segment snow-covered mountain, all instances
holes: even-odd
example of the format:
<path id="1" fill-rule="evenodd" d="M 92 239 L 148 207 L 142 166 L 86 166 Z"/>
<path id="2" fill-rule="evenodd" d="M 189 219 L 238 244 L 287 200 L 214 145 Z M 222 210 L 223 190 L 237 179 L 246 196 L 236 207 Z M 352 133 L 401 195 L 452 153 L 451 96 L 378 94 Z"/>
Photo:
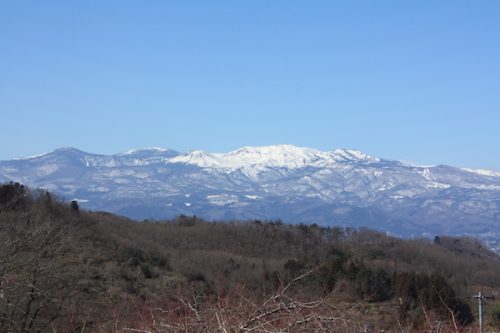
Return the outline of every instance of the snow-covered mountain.
<path id="1" fill-rule="evenodd" d="M 365 226 L 403 236 L 431 236 L 437 234 L 465 234 L 479 237 L 493 246 L 500 243 L 500 173 L 486 170 L 463 169 L 442 165 L 430 167 L 417 166 L 367 155 L 355 150 L 338 149 L 326 152 L 286 145 L 263 147 L 246 147 L 227 153 L 211 153 L 200 151 L 184 153 L 159 148 L 137 149 L 110 156 L 91 154 L 72 148 L 62 148 L 43 155 L 0 162 L 0 181 L 18 181 L 33 187 L 39 187 L 53 191 L 68 199 L 78 199 L 84 207 L 94 210 L 106 210 L 136 218 L 166 218 L 181 214 L 193 214 L 209 219 L 280 219 L 292 223 L 316 223 L 322 225 L 342 225 Z"/>

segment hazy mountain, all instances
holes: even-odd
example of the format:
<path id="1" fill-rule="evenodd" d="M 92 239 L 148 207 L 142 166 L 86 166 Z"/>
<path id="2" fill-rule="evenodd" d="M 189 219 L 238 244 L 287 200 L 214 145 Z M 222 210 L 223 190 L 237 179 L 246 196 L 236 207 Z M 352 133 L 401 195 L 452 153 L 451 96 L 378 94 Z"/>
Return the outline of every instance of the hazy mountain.
<path id="1" fill-rule="evenodd" d="M 465 235 L 477 236 L 499 250 L 500 238 L 500 173 L 484 170 L 463 169 L 442 165 L 430 167 L 416 166 L 366 155 L 358 151 L 339 149 L 327 152 L 287 145 L 264 147 L 246 147 L 224 154 L 195 151 L 184 153 L 157 148 L 131 150 L 125 153 L 108 156 L 87 153 L 73 148 L 63 148 L 38 156 L 0 162 L 0 181 L 14 180 L 33 187 L 40 187 L 60 194 L 67 199 L 78 199 L 82 206 L 94 210 L 107 210 L 139 219 L 171 217 L 178 214 L 197 215 L 209 219 L 280 219 L 292 223 L 315 223 L 323 225 L 342 225 L 365 226 L 403 236 L 431 236 L 436 234 Z"/>

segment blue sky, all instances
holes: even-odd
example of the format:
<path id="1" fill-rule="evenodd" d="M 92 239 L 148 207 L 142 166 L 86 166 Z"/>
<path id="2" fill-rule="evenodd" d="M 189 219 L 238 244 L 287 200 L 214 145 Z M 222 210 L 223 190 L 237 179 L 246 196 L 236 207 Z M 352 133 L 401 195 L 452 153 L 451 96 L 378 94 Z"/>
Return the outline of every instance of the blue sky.
<path id="1" fill-rule="evenodd" d="M 337 148 L 354 148 L 373 155 L 425 164 L 443 164 L 500 169 L 500 1 L 134 1 L 0 1 L 0 111 L 2 127 L 0 134 L 0 159 L 38 154 L 63 146 L 72 146 L 95 153 L 115 153 L 138 147 L 159 146 L 184 151 L 194 149 L 223 152 L 247 145 L 255 146 L 286 143 L 326 150 Z"/>

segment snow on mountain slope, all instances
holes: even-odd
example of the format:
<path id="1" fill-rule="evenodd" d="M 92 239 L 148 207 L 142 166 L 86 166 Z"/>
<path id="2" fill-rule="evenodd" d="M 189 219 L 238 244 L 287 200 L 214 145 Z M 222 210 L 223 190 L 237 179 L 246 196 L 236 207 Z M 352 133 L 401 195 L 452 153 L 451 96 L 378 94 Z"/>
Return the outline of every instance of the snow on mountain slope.
<path id="1" fill-rule="evenodd" d="M 231 170 L 244 169 L 282 168 L 293 169 L 297 169 L 307 167 L 315 167 L 347 161 L 368 162 L 378 162 L 378 159 L 354 150 L 344 150 L 338 149 L 332 152 L 323 152 L 310 148 L 302 148 L 290 145 L 274 145 L 276 146 L 254 147 L 244 147 L 228 153 L 208 153 L 201 151 L 193 151 L 183 155 L 179 155 L 171 159 L 168 163 L 181 163 L 199 166 L 205 168 L 219 168 Z"/>
<path id="2" fill-rule="evenodd" d="M 160 218 L 183 214 L 194 214 L 210 219 L 264 219 L 281 218 L 286 221 L 324 224 L 363 225 L 405 236 L 440 233 L 477 235 L 492 244 L 500 238 L 500 176 L 495 172 L 455 168 L 447 166 L 420 167 L 366 155 L 358 151 L 338 149 L 326 152 L 287 145 L 262 147 L 244 147 L 228 153 L 212 153 L 197 151 L 185 153 L 159 148 L 137 149 L 110 156 L 86 153 L 73 148 L 63 148 L 39 156 L 0 162 L 0 181 L 13 180 L 35 187 L 50 189 L 69 199 L 77 197 L 89 201 L 81 204 L 87 208 L 111 211 L 137 218 Z"/>
<path id="3" fill-rule="evenodd" d="M 490 170 L 480 169 L 474 169 L 462 168 L 462 170 L 477 174 L 479 175 L 491 177 L 500 177 L 500 172 L 495 172 Z"/>
<path id="4" fill-rule="evenodd" d="M 212 154 L 196 150 L 198 151 L 193 151 L 186 154 L 177 156 L 173 158 L 168 161 L 170 163 L 180 163 L 198 166 L 201 167 L 224 167 L 224 162 L 220 155 L 222 154 Z"/>

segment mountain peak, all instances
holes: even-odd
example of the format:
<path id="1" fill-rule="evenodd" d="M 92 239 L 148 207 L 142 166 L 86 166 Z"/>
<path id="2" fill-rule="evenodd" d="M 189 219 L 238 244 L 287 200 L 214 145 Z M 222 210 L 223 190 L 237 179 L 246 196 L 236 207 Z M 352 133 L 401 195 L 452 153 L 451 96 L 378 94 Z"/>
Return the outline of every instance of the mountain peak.
<path id="1" fill-rule="evenodd" d="M 52 151 L 36 155 L 23 157 L 15 158 L 14 160 L 18 161 L 27 160 L 32 160 L 53 156 L 65 156 L 69 155 L 74 156 L 80 156 L 88 153 L 86 153 L 76 148 L 72 147 L 63 147 L 55 149 Z"/>
<path id="2" fill-rule="evenodd" d="M 85 154 L 85 152 L 76 148 L 72 147 L 61 147 L 56 149 L 52 152 L 57 153 L 70 153 Z"/>
<path id="3" fill-rule="evenodd" d="M 281 144 L 283 145 L 277 145 L 257 147 L 244 147 L 234 151 L 224 154 L 224 158 L 234 165 L 242 166 L 255 165 L 277 167 L 298 168 L 303 167 L 320 159 L 327 157 L 326 153 L 310 148 L 299 147 L 292 145 Z"/>
<path id="4" fill-rule="evenodd" d="M 176 156 L 169 160 L 170 163 L 179 163 L 199 166 L 200 167 L 215 167 L 220 166 L 224 163 L 214 154 L 208 153 L 200 150 L 196 150 L 180 155 Z"/>

